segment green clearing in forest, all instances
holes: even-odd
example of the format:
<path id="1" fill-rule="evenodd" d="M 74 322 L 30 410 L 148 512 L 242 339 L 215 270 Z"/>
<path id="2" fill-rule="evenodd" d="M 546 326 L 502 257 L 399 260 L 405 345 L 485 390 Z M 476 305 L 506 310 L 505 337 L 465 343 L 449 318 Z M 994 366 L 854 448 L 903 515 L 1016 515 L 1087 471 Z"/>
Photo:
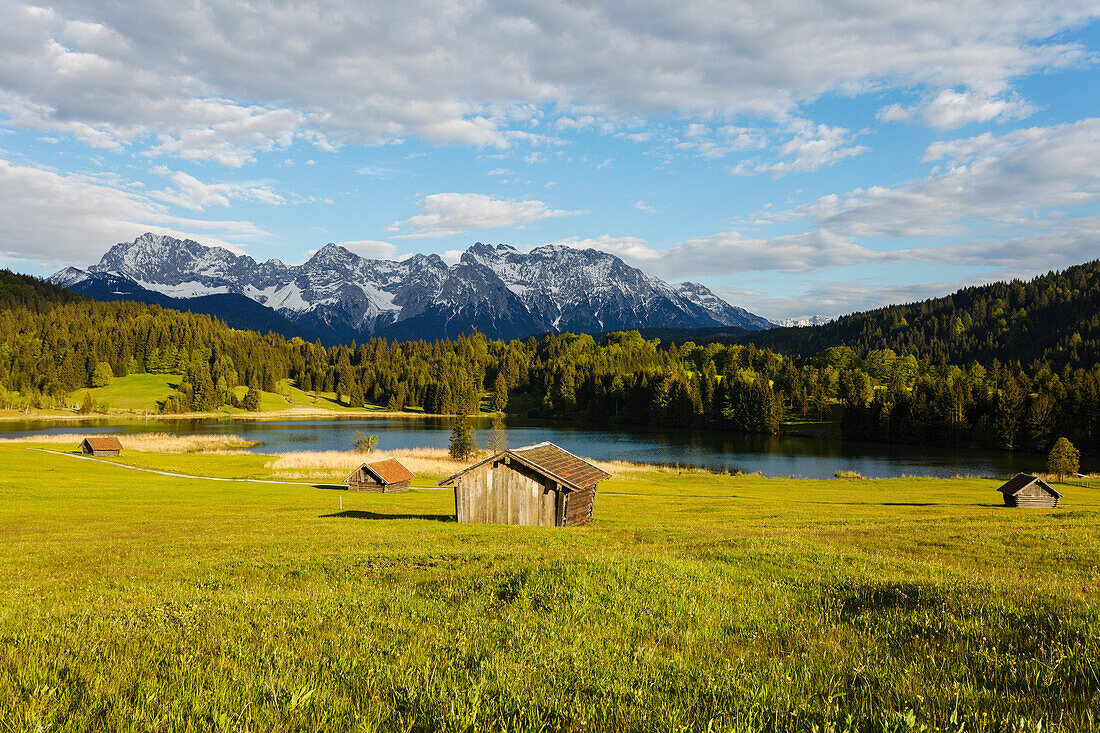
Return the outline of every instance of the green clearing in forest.
<path id="1" fill-rule="evenodd" d="M 989 479 L 812 481 L 671 471 L 625 472 L 602 485 L 592 526 L 566 529 L 460 525 L 453 521 L 453 495 L 423 476 L 408 494 L 377 495 L 290 484 L 251 484 L 165 477 L 126 469 L 117 462 L 212 476 L 265 477 L 267 456 L 128 454 L 119 459 L 91 461 L 0 445 L 0 715 L 0 730 L 553 730 L 984 731 L 1097 730 L 1100 705 L 1100 490 L 1066 485 L 1064 506 L 1054 511 L 1004 510 Z"/>

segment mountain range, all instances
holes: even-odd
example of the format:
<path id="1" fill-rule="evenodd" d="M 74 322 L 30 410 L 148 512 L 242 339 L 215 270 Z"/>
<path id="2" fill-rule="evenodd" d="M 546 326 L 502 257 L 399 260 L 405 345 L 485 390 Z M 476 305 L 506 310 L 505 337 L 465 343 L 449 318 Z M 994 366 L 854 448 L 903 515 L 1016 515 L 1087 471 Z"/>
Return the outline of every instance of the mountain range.
<path id="1" fill-rule="evenodd" d="M 260 262 L 231 250 L 146 232 L 131 242 L 115 244 L 97 264 L 85 269 L 68 267 L 51 276 L 50 281 L 80 294 L 102 300 L 133 300 L 219 316 L 231 326 L 344 343 L 376 336 L 405 340 L 447 338 L 478 331 L 492 338 L 519 338 L 546 332 L 594 333 L 641 328 L 700 328 L 732 326 L 755 331 L 776 327 L 776 323 L 729 304 L 703 285 L 689 282 L 673 285 L 630 266 L 611 253 L 549 244 L 524 253 L 509 245 L 474 244 L 462 254 L 459 262 L 451 266 L 437 255 L 417 254 L 399 261 L 365 258 L 339 245 L 328 243 L 301 265 L 287 265 L 276 259 Z"/>

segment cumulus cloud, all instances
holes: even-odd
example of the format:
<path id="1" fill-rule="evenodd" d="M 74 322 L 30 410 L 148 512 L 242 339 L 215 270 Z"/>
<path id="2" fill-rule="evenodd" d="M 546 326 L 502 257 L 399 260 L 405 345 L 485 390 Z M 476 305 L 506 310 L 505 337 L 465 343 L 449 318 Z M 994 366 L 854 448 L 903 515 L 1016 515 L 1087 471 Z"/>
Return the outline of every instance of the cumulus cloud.
<path id="1" fill-rule="evenodd" d="M 958 91 L 949 88 L 917 105 L 907 107 L 897 104 L 889 105 L 878 112 L 878 118 L 885 121 L 921 122 L 925 125 L 945 130 L 954 129 L 973 122 L 1004 121 L 1029 117 L 1034 111 L 1034 106 L 1016 95 L 994 96 L 971 90 Z"/>
<path id="2" fill-rule="evenodd" d="M 416 204 L 421 213 L 403 221 L 393 222 L 388 231 L 403 232 L 395 236 L 403 238 L 442 237 L 469 231 L 521 226 L 546 219 L 577 215 L 585 212 L 552 209 L 543 201 L 503 199 L 481 194 L 463 193 L 440 193 L 426 196 Z"/>
<path id="3" fill-rule="evenodd" d="M 12 125 L 71 134 L 87 144 L 114 150 L 149 141 L 149 153 L 242 166 L 260 152 L 282 148 L 299 139 L 329 151 L 345 142 L 378 143 L 414 134 L 426 141 L 503 148 L 540 138 L 527 129 L 537 117 L 531 106 L 559 109 L 552 127 L 564 132 L 649 114 L 789 116 L 799 105 L 829 93 L 849 94 L 890 88 L 939 90 L 920 111 L 887 111 L 942 127 L 1024 113 L 1025 106 L 1007 89 L 1013 80 L 1032 72 L 1089 61 L 1088 49 L 1059 35 L 1098 16 L 1097 4 L 1083 0 L 981 0 L 963 4 L 941 0 L 920 4 L 847 5 L 818 0 L 794 5 L 755 0 L 717 11 L 707 0 L 648 3 L 644 12 L 611 0 L 582 4 L 566 2 L 442 4 L 434 0 L 387 3 L 327 2 L 306 4 L 220 2 L 127 4 L 63 0 L 45 7 L 23 0 L 3 0 L 4 25 L 0 29 L 0 109 Z M 791 150 L 773 172 L 830 163 L 829 152 Z M 794 144 L 811 146 L 820 134 Z"/>
<path id="4" fill-rule="evenodd" d="M 650 205 L 643 200 L 639 200 L 633 204 L 633 208 L 634 208 L 645 213 L 654 213 L 657 211 L 656 208 Z"/>
<path id="5" fill-rule="evenodd" d="M 777 176 L 793 172 L 812 171 L 835 163 L 846 158 L 861 154 L 870 149 L 866 146 L 853 144 L 854 135 L 845 128 L 820 124 L 815 125 L 805 120 L 798 120 L 790 126 L 795 135 L 777 148 L 775 159 L 768 161 L 745 161 L 733 167 L 730 172 L 736 175 L 746 175 L 754 173 L 765 173 Z"/>
<path id="6" fill-rule="evenodd" d="M 1054 209 L 1069 208 L 1100 200 L 1100 117 L 1069 124 L 1023 129 L 1002 136 L 984 135 L 930 146 L 925 157 L 930 160 L 948 162 L 945 170 L 894 188 L 878 186 L 855 190 L 843 196 L 829 195 L 796 212 L 812 219 L 818 227 L 848 236 L 943 237 L 963 235 L 978 226 L 988 235 L 1021 227 L 1065 225 L 1065 215 L 1049 213 Z"/>
<path id="7" fill-rule="evenodd" d="M 809 204 L 778 212 L 767 211 L 752 220 L 757 225 L 807 223 L 807 232 L 751 238 L 736 230 L 686 238 L 669 246 L 654 246 L 640 238 L 607 236 L 574 241 L 579 244 L 609 251 L 642 268 L 667 278 L 712 276 L 750 271 L 806 273 L 828 268 L 868 264 L 899 265 L 917 262 L 941 265 L 1035 269 L 1067 265 L 1096 257 L 1100 231 L 1100 217 L 1089 207 L 1100 200 L 1100 117 L 1069 124 L 1021 129 L 1001 136 L 983 135 L 931 144 L 924 159 L 942 166 L 929 175 L 892 187 L 877 186 L 823 196 Z"/>
<path id="8" fill-rule="evenodd" d="M 152 197 L 164 202 L 181 206 L 194 211 L 201 211 L 211 206 L 229 207 L 231 200 L 249 201 L 278 206 L 286 203 L 286 199 L 272 189 L 271 185 L 266 183 L 205 183 L 184 172 L 177 172 L 169 174 L 176 187 L 153 192 Z M 164 174 L 166 170 L 161 168 L 154 171 Z"/>
<path id="9" fill-rule="evenodd" d="M 65 174 L 39 167 L 17 164 L 0 157 L 0 255 L 12 259 L 60 264 L 87 264 L 96 260 L 110 243 L 131 239 L 146 231 L 188 236 L 200 231 L 204 242 L 240 249 L 219 237 L 247 238 L 267 234 L 254 224 L 238 220 L 214 221 L 175 216 L 161 203 L 120 181 L 78 174 Z"/>

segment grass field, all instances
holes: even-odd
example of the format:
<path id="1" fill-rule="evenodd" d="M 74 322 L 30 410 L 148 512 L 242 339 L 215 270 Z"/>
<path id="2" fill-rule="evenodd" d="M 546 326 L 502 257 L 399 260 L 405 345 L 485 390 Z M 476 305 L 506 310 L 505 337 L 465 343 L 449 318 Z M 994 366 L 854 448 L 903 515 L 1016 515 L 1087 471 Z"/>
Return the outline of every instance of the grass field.
<path id="1" fill-rule="evenodd" d="M 175 393 L 183 377 L 179 375 L 163 374 L 135 374 L 122 377 L 114 377 L 108 386 L 76 390 L 68 395 L 68 404 L 81 405 L 89 393 L 98 405 L 105 405 L 109 412 L 157 412 L 159 404 Z M 276 392 L 261 392 L 260 413 L 302 409 L 347 413 L 385 411 L 382 405 L 367 405 L 362 408 L 353 408 L 344 402 L 338 402 L 334 392 L 305 392 L 299 389 L 289 380 L 284 379 L 279 382 Z M 251 414 L 242 409 L 225 406 L 219 411 L 228 414 Z M 248 387 L 239 386 L 233 389 L 238 399 L 243 399 Z M 419 408 L 408 408 L 408 412 L 420 412 Z"/>
<path id="2" fill-rule="evenodd" d="M 456 525 L 452 494 L 422 475 L 405 495 L 360 494 L 297 484 L 232 483 L 146 474 L 117 463 L 209 476 L 271 478 L 277 470 L 269 456 L 135 453 L 97 462 L 29 450 L 27 444 L 2 444 L 0 453 L 0 730 L 312 730 L 1075 731 L 1100 728 L 1100 490 L 1067 485 L 1063 507 L 1053 511 L 1006 510 L 989 479 L 812 481 L 621 468 L 602 486 L 592 526 L 567 529 Z"/>

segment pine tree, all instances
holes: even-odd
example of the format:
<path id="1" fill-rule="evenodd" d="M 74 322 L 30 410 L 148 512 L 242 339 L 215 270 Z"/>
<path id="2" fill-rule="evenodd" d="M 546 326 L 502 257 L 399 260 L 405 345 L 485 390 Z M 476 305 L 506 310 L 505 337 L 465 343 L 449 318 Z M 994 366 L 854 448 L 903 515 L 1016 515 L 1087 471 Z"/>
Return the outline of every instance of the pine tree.
<path id="1" fill-rule="evenodd" d="M 255 412 L 259 410 L 260 406 L 261 396 L 259 390 L 254 386 L 248 388 L 248 390 L 242 402 L 242 405 L 246 410 Z"/>
<path id="2" fill-rule="evenodd" d="M 496 412 L 503 412 L 507 407 L 509 395 L 508 392 L 508 383 L 502 371 L 500 372 L 495 379 L 493 388 L 494 392 L 492 402 L 492 409 Z"/>
<path id="3" fill-rule="evenodd" d="M 477 443 L 474 437 L 469 417 L 464 415 L 458 418 L 452 431 L 449 444 L 449 456 L 456 461 L 466 461 L 477 451 Z"/>

